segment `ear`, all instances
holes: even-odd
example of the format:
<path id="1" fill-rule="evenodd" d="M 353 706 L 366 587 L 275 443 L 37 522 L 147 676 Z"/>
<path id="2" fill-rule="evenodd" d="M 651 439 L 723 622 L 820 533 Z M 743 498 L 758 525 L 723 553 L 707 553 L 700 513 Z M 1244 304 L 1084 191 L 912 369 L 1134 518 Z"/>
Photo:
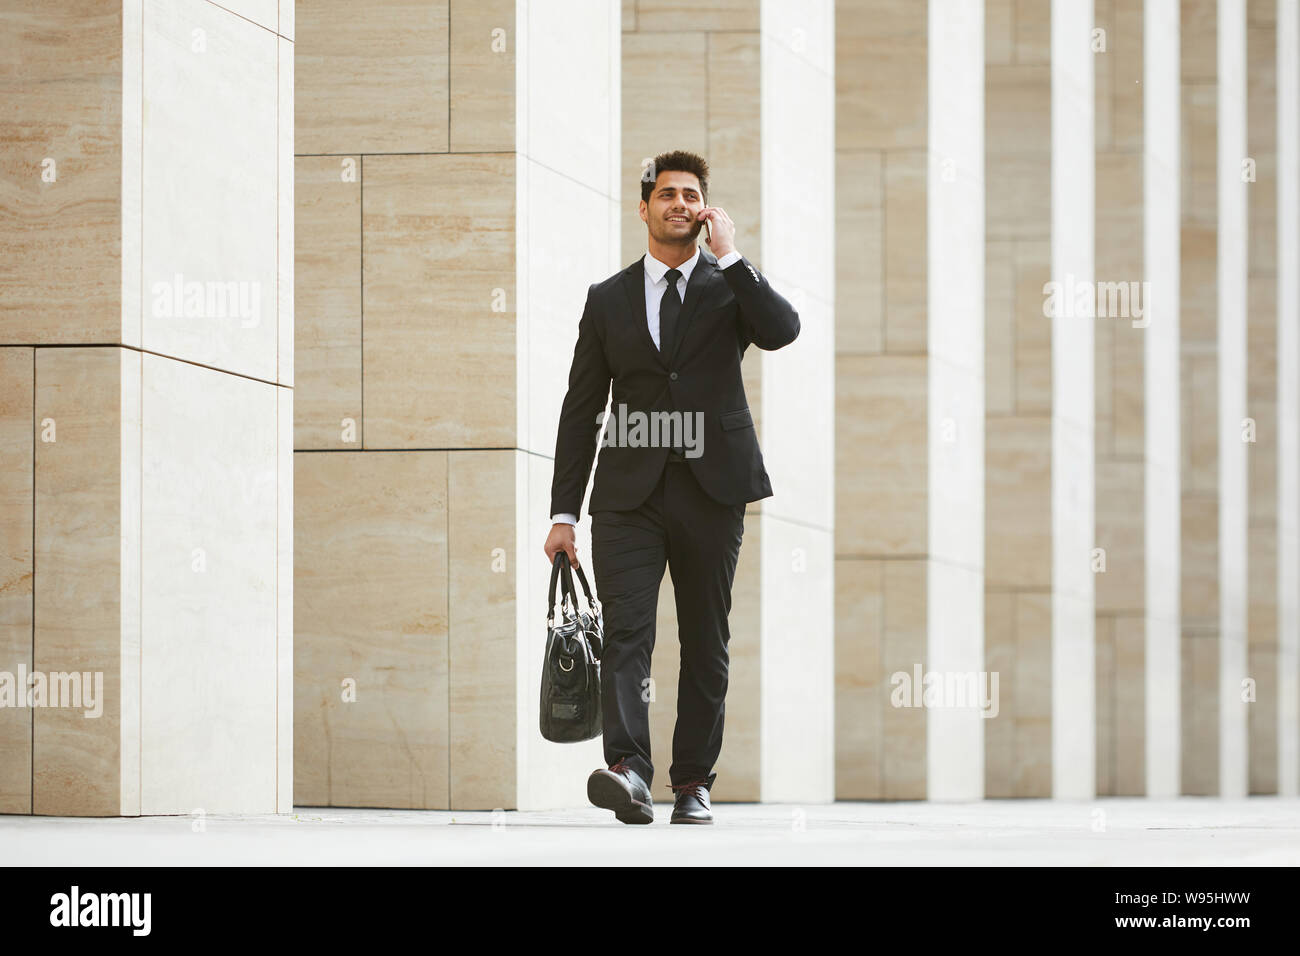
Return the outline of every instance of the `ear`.
<path id="1" fill-rule="evenodd" d="M 640 218 L 644 222 L 648 222 L 648 205 L 645 200 L 640 200 L 638 209 Z"/>

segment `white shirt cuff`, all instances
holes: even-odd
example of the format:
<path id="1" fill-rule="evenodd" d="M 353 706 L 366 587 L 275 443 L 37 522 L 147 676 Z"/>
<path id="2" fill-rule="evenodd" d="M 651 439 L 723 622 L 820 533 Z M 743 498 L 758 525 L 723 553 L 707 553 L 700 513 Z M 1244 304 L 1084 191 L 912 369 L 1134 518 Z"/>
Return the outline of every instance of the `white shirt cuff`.
<path id="1" fill-rule="evenodd" d="M 553 515 L 551 519 L 553 524 L 558 523 L 563 523 L 575 525 L 579 522 L 576 515 L 565 513 L 561 513 L 559 514 Z"/>
<path id="2" fill-rule="evenodd" d="M 717 266 L 721 269 L 725 269 L 742 258 L 741 254 L 737 251 L 733 250 L 717 260 Z"/>

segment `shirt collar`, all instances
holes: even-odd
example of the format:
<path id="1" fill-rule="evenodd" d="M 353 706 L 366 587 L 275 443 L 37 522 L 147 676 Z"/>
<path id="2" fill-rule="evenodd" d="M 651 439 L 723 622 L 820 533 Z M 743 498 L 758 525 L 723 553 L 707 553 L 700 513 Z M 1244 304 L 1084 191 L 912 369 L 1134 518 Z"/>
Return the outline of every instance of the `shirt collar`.
<path id="1" fill-rule="evenodd" d="M 646 273 L 651 279 L 656 284 L 664 279 L 665 274 L 670 267 L 656 258 L 647 250 L 644 261 L 644 268 Z M 682 274 L 683 278 L 689 282 L 690 276 L 701 257 L 701 250 L 697 245 L 694 256 L 676 267 Z"/>

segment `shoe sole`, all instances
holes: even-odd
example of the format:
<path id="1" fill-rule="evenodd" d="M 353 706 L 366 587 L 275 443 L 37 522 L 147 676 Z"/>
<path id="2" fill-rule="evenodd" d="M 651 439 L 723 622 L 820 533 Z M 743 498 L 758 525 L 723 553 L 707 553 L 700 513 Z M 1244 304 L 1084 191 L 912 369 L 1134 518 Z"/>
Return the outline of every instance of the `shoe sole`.
<path id="1" fill-rule="evenodd" d="M 675 824 L 698 825 L 712 825 L 714 821 L 709 819 L 672 818 L 669 823 Z"/>
<path id="2" fill-rule="evenodd" d="M 654 812 L 652 807 L 638 801 L 616 780 L 605 774 L 596 774 L 588 778 L 587 792 L 590 802 L 597 807 L 613 811 L 617 820 L 626 824 L 648 824 L 654 821 Z"/>

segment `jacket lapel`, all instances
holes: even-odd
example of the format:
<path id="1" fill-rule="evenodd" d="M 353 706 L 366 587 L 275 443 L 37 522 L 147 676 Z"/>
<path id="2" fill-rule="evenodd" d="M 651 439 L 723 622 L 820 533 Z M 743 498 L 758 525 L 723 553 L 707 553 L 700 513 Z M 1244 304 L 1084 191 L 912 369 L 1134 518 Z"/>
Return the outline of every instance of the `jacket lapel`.
<path id="1" fill-rule="evenodd" d="M 698 311 L 699 305 L 704 296 L 708 284 L 716 272 L 716 259 L 706 248 L 700 246 L 700 258 L 692 272 L 688 282 L 686 294 L 678 321 L 674 342 L 670 351 L 670 360 L 675 358 L 680 345 L 684 340 L 689 330 L 690 322 Z"/>
<path id="2" fill-rule="evenodd" d="M 629 303 L 631 319 L 636 326 L 637 332 L 646 348 L 651 352 L 659 363 L 666 368 L 666 361 L 650 336 L 646 311 L 644 260 L 644 255 L 625 270 L 620 281 Z"/>

